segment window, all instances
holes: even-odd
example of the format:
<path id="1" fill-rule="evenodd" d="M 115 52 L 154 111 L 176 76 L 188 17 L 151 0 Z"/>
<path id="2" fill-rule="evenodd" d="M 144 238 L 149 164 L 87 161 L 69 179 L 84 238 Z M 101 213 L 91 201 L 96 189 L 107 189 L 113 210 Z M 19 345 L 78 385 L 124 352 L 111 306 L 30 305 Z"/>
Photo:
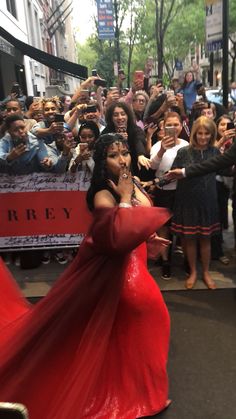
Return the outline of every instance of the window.
<path id="1" fill-rule="evenodd" d="M 16 9 L 15 0 L 6 0 L 7 9 L 17 20 L 17 16 Z"/>

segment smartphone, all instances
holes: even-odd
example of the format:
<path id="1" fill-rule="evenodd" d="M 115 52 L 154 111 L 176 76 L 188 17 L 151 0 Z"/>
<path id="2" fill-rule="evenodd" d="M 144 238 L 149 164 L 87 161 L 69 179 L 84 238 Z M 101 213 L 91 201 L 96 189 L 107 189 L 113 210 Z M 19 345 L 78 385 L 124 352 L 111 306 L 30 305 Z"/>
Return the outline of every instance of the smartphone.
<path id="1" fill-rule="evenodd" d="M 18 97 L 20 96 L 21 92 L 19 84 L 15 84 L 12 86 L 11 93 L 15 93 L 17 96 Z"/>
<path id="2" fill-rule="evenodd" d="M 135 71 L 134 74 L 134 82 L 142 82 L 143 84 L 144 80 L 144 72 L 141 70 L 137 70 L 139 71 Z"/>
<path id="3" fill-rule="evenodd" d="M 97 75 L 97 70 L 96 69 L 92 69 L 92 73 L 91 71 L 92 76 L 96 77 Z"/>
<path id="4" fill-rule="evenodd" d="M 16 147 L 22 144 L 25 145 L 26 145 L 25 141 L 23 139 L 17 138 L 13 141 L 15 147 Z"/>
<path id="5" fill-rule="evenodd" d="M 174 90 L 167 90 L 166 93 L 168 97 L 176 96 L 175 95 Z"/>
<path id="6" fill-rule="evenodd" d="M 227 125 L 226 130 L 228 130 L 235 129 L 235 126 L 233 122 L 228 122 Z"/>
<path id="7" fill-rule="evenodd" d="M 57 123 L 59 122 L 62 123 L 60 122 L 64 123 L 64 115 L 63 114 L 59 114 L 59 113 L 55 115 L 55 122 L 57 122 Z"/>
<path id="8" fill-rule="evenodd" d="M 95 79 L 94 81 L 94 85 L 98 86 L 99 88 L 99 86 L 104 87 L 106 87 L 107 83 L 108 82 L 104 79 Z"/>
<path id="9" fill-rule="evenodd" d="M 97 112 L 97 109 L 95 105 L 89 105 L 81 112 L 86 113 L 93 113 Z"/>
<path id="10" fill-rule="evenodd" d="M 167 127 L 165 127 L 165 135 L 171 137 L 175 137 L 176 133 L 175 131 L 175 127 L 171 126 Z"/>

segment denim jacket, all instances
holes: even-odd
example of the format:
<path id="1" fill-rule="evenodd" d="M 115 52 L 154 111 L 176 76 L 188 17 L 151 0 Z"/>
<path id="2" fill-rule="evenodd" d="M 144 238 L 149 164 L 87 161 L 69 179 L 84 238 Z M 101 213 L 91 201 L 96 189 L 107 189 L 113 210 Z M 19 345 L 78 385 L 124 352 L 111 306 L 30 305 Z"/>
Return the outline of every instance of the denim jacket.
<path id="1" fill-rule="evenodd" d="M 9 162 L 7 161 L 7 157 L 14 147 L 14 142 L 12 138 L 8 132 L 0 141 L 0 173 L 17 174 L 21 175 L 28 174 L 33 172 L 46 171 L 51 170 L 45 167 L 41 162 L 44 158 L 49 157 L 48 153 L 47 148 L 43 141 L 39 139 L 29 132 L 28 133 L 28 137 L 26 143 L 27 147 L 27 151 L 15 159 Z"/>

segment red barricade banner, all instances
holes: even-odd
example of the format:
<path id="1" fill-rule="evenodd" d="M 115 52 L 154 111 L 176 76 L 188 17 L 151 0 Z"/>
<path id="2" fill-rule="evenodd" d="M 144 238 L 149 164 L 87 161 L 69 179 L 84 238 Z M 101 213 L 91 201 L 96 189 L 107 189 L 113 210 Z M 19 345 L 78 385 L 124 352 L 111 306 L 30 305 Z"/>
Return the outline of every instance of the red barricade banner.
<path id="1" fill-rule="evenodd" d="M 0 236 L 23 236 L 34 235 L 57 234 L 86 234 L 92 218 L 90 213 L 87 208 L 86 201 L 86 192 L 80 191 L 44 191 L 40 192 L 5 193 L 1 195 L 0 214 Z"/>
<path id="2" fill-rule="evenodd" d="M 33 173 L 28 175 L 12 176 L 5 174 L 0 174 L 0 250 L 18 249 L 72 247 L 78 246 L 82 241 L 88 230 L 92 217 L 86 205 L 86 195 L 90 180 L 81 171 L 74 174 L 68 173 L 61 174 L 45 173 Z"/>

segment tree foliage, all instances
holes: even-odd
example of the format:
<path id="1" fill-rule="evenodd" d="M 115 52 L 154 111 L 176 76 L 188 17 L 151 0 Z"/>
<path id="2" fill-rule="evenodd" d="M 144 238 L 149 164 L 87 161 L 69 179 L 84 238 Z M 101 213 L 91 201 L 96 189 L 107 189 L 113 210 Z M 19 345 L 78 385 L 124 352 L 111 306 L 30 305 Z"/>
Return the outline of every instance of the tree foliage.
<path id="1" fill-rule="evenodd" d="M 132 74 L 135 70 L 144 69 L 144 65 L 148 56 L 152 56 L 157 66 L 153 72 L 161 76 L 163 71 L 172 76 L 176 59 L 184 60 L 192 47 L 205 43 L 205 0 L 114 0 L 116 15 L 115 23 L 116 41 L 102 41 L 98 39 L 98 34 L 94 33 L 89 39 L 84 46 L 78 46 L 79 58 L 81 63 L 87 65 L 90 69 L 95 67 L 101 76 L 107 79 L 111 86 L 114 81 L 114 73 L 113 66 L 114 62 L 119 61 L 120 67 L 125 70 L 129 85 Z M 229 30 L 232 46 L 230 54 L 234 64 L 233 70 L 235 73 L 236 51 L 236 0 L 229 0 Z"/>

